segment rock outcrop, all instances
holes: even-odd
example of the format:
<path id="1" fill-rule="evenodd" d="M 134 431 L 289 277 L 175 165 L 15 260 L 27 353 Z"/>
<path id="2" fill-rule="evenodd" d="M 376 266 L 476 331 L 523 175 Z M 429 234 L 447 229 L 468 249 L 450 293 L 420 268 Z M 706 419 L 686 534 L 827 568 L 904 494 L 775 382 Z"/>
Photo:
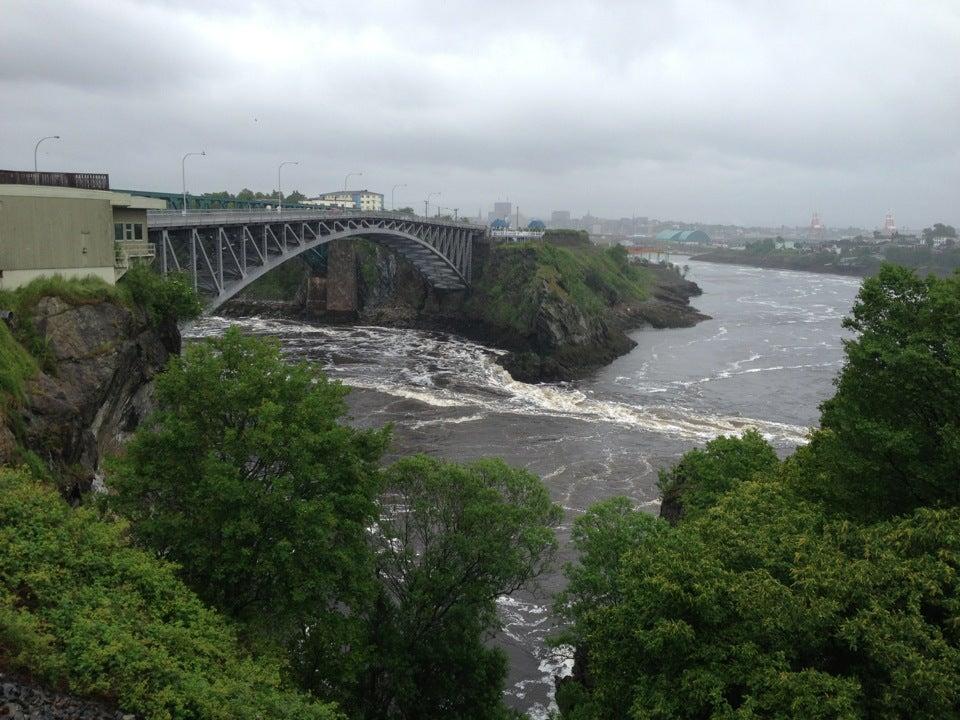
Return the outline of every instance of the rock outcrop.
<path id="1" fill-rule="evenodd" d="M 510 273 L 517 258 L 497 253 L 495 249 L 479 243 L 474 250 L 473 291 L 436 291 L 410 263 L 381 246 L 368 242 L 359 242 L 356 254 L 356 311 L 348 318 L 341 312 L 324 312 L 309 300 L 321 294 L 317 279 L 308 279 L 298 297 L 284 302 L 237 299 L 223 309 L 229 315 L 289 315 L 328 322 L 348 322 L 449 332 L 509 351 L 499 360 L 515 379 L 528 382 L 568 380 L 583 376 L 631 350 L 636 344 L 626 332 L 644 326 L 657 328 L 688 327 L 708 318 L 691 307 L 688 298 L 701 294 L 697 284 L 686 280 L 671 266 L 648 265 L 651 281 L 649 296 L 643 300 L 611 300 L 604 313 L 588 312 L 564 291 L 558 291 L 556 279 L 538 276 L 535 256 L 520 257 L 527 266 L 524 276 L 523 303 L 537 310 L 520 321 L 508 322 L 488 312 L 484 286 L 492 277 L 498 280 Z M 325 291 L 330 292 L 330 281 L 326 282 Z"/>
<path id="2" fill-rule="evenodd" d="M 75 697 L 46 690 L 29 681 L 0 673 L 0 719 L 5 720 L 135 720 L 135 715 L 125 714 L 106 704 L 88 700 L 82 700 Z"/>
<path id="3" fill-rule="evenodd" d="M 119 451 L 124 439 L 153 408 L 151 379 L 165 367 L 170 354 L 180 351 L 180 335 L 174 323 L 159 329 L 151 325 L 143 312 L 105 301 L 73 305 L 57 297 L 43 297 L 32 311 L 31 322 L 48 354 L 47 369 L 28 382 L 23 402 L 11 411 L 10 426 L 0 436 L 0 462 L 16 462 L 9 441 L 15 437 L 19 444 L 39 456 L 64 482 L 63 492 L 69 498 L 76 498 L 91 487 L 103 457 Z"/>

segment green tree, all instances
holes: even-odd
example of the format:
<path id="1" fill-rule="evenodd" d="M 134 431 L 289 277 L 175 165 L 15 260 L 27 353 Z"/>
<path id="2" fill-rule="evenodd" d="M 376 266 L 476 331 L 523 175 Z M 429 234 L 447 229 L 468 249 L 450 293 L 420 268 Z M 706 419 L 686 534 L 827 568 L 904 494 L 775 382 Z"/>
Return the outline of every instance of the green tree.
<path id="1" fill-rule="evenodd" d="M 707 443 L 703 450 L 695 449 L 686 453 L 670 470 L 660 470 L 658 485 L 661 492 L 663 510 L 660 515 L 672 521 L 699 514 L 710 507 L 735 484 L 772 471 L 778 464 L 778 459 L 774 450 L 756 430 L 748 430 L 741 438 L 721 436 Z"/>
<path id="2" fill-rule="evenodd" d="M 507 661 L 500 650 L 489 647 L 488 638 L 499 625 L 495 599 L 530 584 L 547 566 L 557 545 L 553 528 L 563 516 L 538 478 L 524 470 L 510 468 L 499 460 L 481 460 L 464 466 L 424 456 L 402 459 L 385 471 L 384 509 L 375 533 L 378 593 L 368 612 L 367 662 L 356 688 L 355 701 L 344 703 L 365 718 L 496 718 L 508 716 L 501 697 Z"/>
<path id="3" fill-rule="evenodd" d="M 821 430 L 815 434 L 810 448 L 798 455 L 797 477 L 813 495 L 830 501 L 831 506 L 868 519 L 902 513 L 919 506 L 960 504 L 960 345 L 960 276 L 921 279 L 905 268 L 885 265 L 877 276 L 865 280 L 851 315 L 843 325 L 859 334 L 845 343 L 846 363 L 838 379 L 836 395 L 822 405 Z"/>
<path id="4" fill-rule="evenodd" d="M 388 440 L 389 432 L 356 430 L 341 424 L 346 389 L 306 363 L 291 365 L 282 360 L 278 342 L 244 336 L 233 328 L 221 338 L 190 345 L 156 381 L 157 413 L 135 433 L 124 456 L 110 466 L 110 484 L 116 493 L 107 501 L 130 521 L 136 537 L 160 556 L 180 564 L 182 577 L 205 600 L 255 629 L 284 640 L 308 624 L 321 629 L 325 623 L 340 625 L 344 608 L 370 577 L 366 528 L 376 516 L 377 476 L 375 466 Z"/>
<path id="5" fill-rule="evenodd" d="M 960 576 L 956 571 L 960 539 L 960 510 L 917 510 L 913 515 L 866 527 L 827 519 L 819 505 L 803 500 L 783 482 L 738 483 L 707 512 L 671 528 L 661 521 L 640 521 L 619 517 L 611 524 L 616 532 L 577 533 L 582 569 L 570 577 L 575 638 L 588 650 L 580 681 L 561 693 L 566 718 L 778 718 L 955 717 L 960 697 L 960 634 L 953 619 L 960 608 Z M 584 521 L 592 529 L 604 510 Z M 610 575 L 597 594 L 595 578 Z"/>

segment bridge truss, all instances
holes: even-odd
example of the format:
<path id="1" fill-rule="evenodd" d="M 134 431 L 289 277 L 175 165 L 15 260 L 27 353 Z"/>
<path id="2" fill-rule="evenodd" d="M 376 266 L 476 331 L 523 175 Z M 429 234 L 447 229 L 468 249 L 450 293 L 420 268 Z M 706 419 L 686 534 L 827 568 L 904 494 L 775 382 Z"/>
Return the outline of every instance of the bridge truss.
<path id="1" fill-rule="evenodd" d="M 258 212 L 229 211 L 190 213 L 160 212 L 148 214 L 149 239 L 156 245 L 159 268 L 162 273 L 186 272 L 196 289 L 210 300 L 207 311 L 214 310 L 256 279 L 293 257 L 340 238 L 365 237 L 392 249 L 412 262 L 434 288 L 461 291 L 469 286 L 472 269 L 472 244 L 485 234 L 485 229 L 471 224 L 418 218 L 400 214 L 361 212 L 330 214 L 320 211 L 294 210 L 280 214 L 274 211 Z"/>

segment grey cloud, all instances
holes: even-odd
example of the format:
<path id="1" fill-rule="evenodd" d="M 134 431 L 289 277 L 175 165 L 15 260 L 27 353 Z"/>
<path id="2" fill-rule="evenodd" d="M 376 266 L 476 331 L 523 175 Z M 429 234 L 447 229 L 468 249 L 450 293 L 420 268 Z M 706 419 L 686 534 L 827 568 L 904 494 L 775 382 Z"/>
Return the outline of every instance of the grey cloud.
<path id="1" fill-rule="evenodd" d="M 1 166 L 25 166 L 36 135 L 57 131 L 65 140 L 45 150 L 44 162 L 108 169 L 122 185 L 176 189 L 181 152 L 204 146 L 210 155 L 190 168 L 193 189 L 270 188 L 279 159 L 300 159 L 290 181 L 311 193 L 339 184 L 345 171 L 364 169 L 364 183 L 383 190 L 406 181 L 410 200 L 444 185 L 444 200 L 467 207 L 508 194 L 532 212 L 547 213 L 555 206 L 613 216 L 638 214 L 718 221 L 803 223 L 815 207 L 833 224 L 875 224 L 889 207 L 910 224 L 959 220 L 956 193 L 960 155 L 960 7 L 953 1 L 867 3 L 856 0 L 794 4 L 746 0 L 647 2 L 369 2 L 352 6 L 303 0 L 283 3 L 167 0 L 7 0 L 0 32 Z"/>

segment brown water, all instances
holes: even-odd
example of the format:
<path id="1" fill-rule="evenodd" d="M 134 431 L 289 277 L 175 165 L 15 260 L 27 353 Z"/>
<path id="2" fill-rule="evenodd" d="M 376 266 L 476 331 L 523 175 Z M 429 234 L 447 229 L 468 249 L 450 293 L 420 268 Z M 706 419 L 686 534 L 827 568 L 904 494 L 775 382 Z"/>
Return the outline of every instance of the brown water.
<path id="1" fill-rule="evenodd" d="M 460 460 L 495 455 L 539 474 L 567 513 L 559 532 L 563 546 L 559 563 L 570 559 L 569 530 L 572 520 L 594 501 L 618 494 L 629 496 L 637 506 L 657 512 L 656 471 L 675 462 L 684 452 L 720 434 L 735 433 L 756 426 L 783 454 L 799 444 L 818 417 L 817 405 L 832 393 L 831 382 L 842 364 L 841 319 L 850 310 L 860 280 L 837 276 L 690 262 L 690 275 L 705 291 L 693 304 L 714 319 L 688 329 L 634 332 L 638 347 L 591 377 L 575 383 L 533 386 L 514 382 L 495 362 L 496 351 L 452 336 L 385 328 L 315 326 L 286 321 L 206 319 L 192 330 L 194 336 L 220 333 L 232 321 L 250 332 L 275 335 L 291 356 L 320 362 L 330 374 L 355 388 L 349 399 L 352 422 L 366 426 L 395 423 L 394 455 L 420 451 Z M 557 627 L 549 611 L 549 598 L 562 585 L 559 571 L 540 579 L 540 587 L 500 601 L 504 629 L 495 640 L 508 654 L 511 669 L 506 690 L 510 703 L 543 718 L 551 705 L 554 676 L 570 671 L 569 651 L 547 649 L 543 639 Z"/>

